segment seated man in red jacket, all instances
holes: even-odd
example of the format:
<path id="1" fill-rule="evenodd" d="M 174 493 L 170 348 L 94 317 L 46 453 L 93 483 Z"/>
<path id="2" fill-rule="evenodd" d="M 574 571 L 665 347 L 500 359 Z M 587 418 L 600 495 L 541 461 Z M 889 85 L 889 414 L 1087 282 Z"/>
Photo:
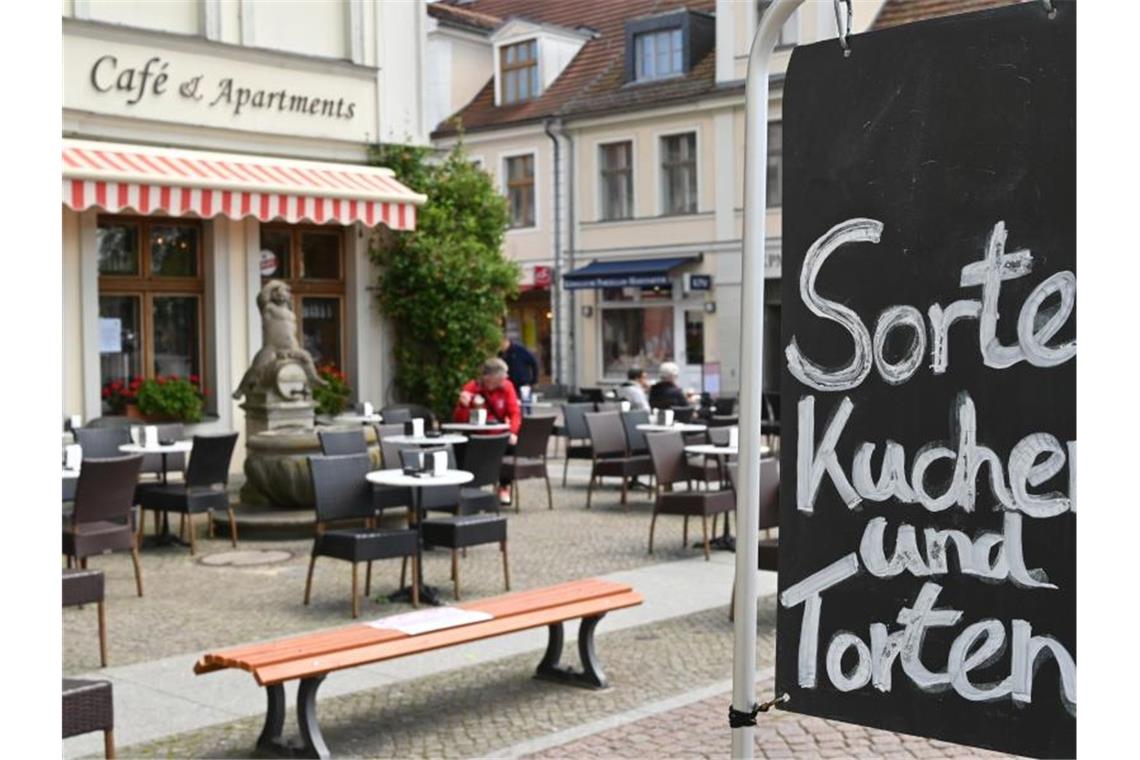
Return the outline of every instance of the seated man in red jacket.
<path id="1" fill-rule="evenodd" d="M 515 388 L 507 377 L 508 369 L 504 361 L 496 357 L 486 360 L 482 365 L 479 380 L 472 380 L 465 384 L 459 395 L 458 402 L 453 412 L 453 421 L 458 422 L 469 422 L 471 410 L 483 408 L 487 410 L 487 421 L 509 424 L 510 435 L 509 442 L 512 447 L 516 444 L 522 416 Z M 501 485 L 499 491 L 500 503 L 510 504 L 510 491 L 505 485 Z"/>

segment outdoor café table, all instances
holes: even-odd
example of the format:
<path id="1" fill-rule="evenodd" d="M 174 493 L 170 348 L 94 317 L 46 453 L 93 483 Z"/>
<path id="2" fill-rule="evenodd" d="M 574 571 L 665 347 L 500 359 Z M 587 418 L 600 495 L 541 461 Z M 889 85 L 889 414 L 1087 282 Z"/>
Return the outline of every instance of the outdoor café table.
<path id="1" fill-rule="evenodd" d="M 489 422 L 481 425 L 473 423 L 466 423 L 450 422 L 452 423 L 442 423 L 441 428 L 445 430 L 476 433 L 479 432 L 501 432 L 510 429 L 509 423 L 499 423 Z"/>
<path id="2" fill-rule="evenodd" d="M 382 416 L 377 413 L 366 415 L 352 413 L 337 414 L 333 419 L 333 422 L 339 424 L 361 424 L 365 425 L 382 423 Z"/>
<path id="3" fill-rule="evenodd" d="M 404 473 L 402 469 L 389 469 L 368 472 L 365 479 L 374 484 L 410 488 L 413 496 L 413 508 L 417 533 L 416 576 L 419 586 L 419 601 L 432 605 L 441 604 L 435 588 L 425 584 L 422 567 L 422 556 L 423 546 L 421 525 L 423 517 L 420 506 L 420 489 L 424 487 L 452 486 L 465 484 L 474 479 L 473 473 L 461 470 L 445 470 L 442 474 L 409 475 Z M 411 601 L 410 588 L 403 588 L 389 596 L 389 601 Z"/>
<path id="4" fill-rule="evenodd" d="M 133 443 L 124 444 L 119 447 L 120 451 L 127 453 L 149 454 L 156 453 L 161 454 L 162 468 L 162 484 L 167 485 L 167 454 L 190 453 L 193 445 L 192 441 L 175 441 L 168 444 L 160 444 L 149 446 Z M 169 529 L 169 514 L 163 511 L 162 531 L 160 535 L 147 537 L 143 540 L 145 545 L 166 546 L 173 544 L 188 546 L 181 538 L 171 533 Z"/>
<path id="5" fill-rule="evenodd" d="M 738 456 L 738 447 L 734 446 L 709 444 L 693 444 L 684 447 L 684 453 L 689 454 L 718 457 L 721 461 L 721 472 L 726 474 L 725 457 Z M 726 513 L 722 535 L 710 542 L 710 547 L 734 552 L 735 544 L 734 538 L 729 531 L 729 521 Z M 769 454 L 770 448 L 763 444 L 760 448 L 761 456 Z M 721 489 L 727 488 L 728 484 L 722 475 Z M 699 542 L 693 546 L 701 546 Z"/>
<path id="6" fill-rule="evenodd" d="M 707 425 L 696 423 L 675 423 L 671 425 L 665 425 L 653 423 L 644 423 L 636 426 L 638 431 L 649 432 L 675 432 L 688 433 L 703 432 L 707 430 Z"/>
<path id="7" fill-rule="evenodd" d="M 463 444 L 467 442 L 468 438 L 464 435 L 452 433 L 453 434 L 443 434 L 435 436 L 429 436 L 425 435 L 419 436 L 399 434 L 397 435 L 385 436 L 382 440 L 401 445 L 410 445 L 425 446 L 444 445 L 448 444 L 455 445 Z"/>

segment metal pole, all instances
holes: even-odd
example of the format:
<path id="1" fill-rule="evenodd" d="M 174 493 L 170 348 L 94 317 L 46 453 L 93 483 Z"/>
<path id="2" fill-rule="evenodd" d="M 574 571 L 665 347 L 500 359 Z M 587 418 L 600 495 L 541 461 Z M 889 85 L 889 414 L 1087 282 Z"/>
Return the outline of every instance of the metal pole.
<path id="1" fill-rule="evenodd" d="M 755 703 L 758 548 L 758 511 L 760 488 L 760 469 L 764 292 L 768 109 L 769 105 L 769 68 L 772 54 L 784 23 L 804 0 L 775 0 L 765 10 L 751 47 L 747 69 L 745 110 L 746 122 L 742 295 L 742 337 L 739 456 L 739 486 L 736 509 L 737 522 L 733 688 L 732 706 L 736 711 L 749 712 Z M 732 757 L 751 759 L 754 752 L 754 725 L 732 729 Z"/>

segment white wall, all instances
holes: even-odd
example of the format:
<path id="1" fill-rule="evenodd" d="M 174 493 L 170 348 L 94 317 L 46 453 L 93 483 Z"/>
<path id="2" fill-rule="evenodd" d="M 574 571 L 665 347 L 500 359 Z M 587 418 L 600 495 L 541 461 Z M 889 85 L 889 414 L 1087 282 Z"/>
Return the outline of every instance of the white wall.
<path id="1" fill-rule="evenodd" d="M 202 34 L 201 0 L 166 0 L 147 2 L 131 2 L 124 0 L 74 0 L 72 11 L 76 17 L 141 28 L 184 34 Z"/>
<path id="2" fill-rule="evenodd" d="M 346 0 L 290 0 L 286 2 L 251 2 L 247 0 L 241 5 L 243 25 L 250 27 L 245 44 L 310 55 L 334 58 L 349 58 L 347 35 L 348 8 Z"/>

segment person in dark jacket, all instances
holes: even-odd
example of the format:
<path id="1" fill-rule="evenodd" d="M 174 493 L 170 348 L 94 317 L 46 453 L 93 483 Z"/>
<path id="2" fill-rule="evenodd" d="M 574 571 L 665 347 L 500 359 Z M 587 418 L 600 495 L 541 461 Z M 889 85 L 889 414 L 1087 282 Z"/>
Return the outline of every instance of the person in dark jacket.
<path id="1" fill-rule="evenodd" d="M 539 378 L 539 368 L 538 363 L 534 356 L 528 349 L 504 335 L 497 356 L 506 362 L 508 369 L 508 378 L 517 390 L 521 393 L 524 386 L 533 386 Z"/>
<path id="2" fill-rule="evenodd" d="M 684 392 L 676 383 L 679 375 L 679 368 L 674 362 L 665 362 L 660 365 L 659 371 L 660 379 L 650 388 L 648 398 L 650 409 L 669 409 L 676 407 L 689 405 L 689 401 Z"/>

